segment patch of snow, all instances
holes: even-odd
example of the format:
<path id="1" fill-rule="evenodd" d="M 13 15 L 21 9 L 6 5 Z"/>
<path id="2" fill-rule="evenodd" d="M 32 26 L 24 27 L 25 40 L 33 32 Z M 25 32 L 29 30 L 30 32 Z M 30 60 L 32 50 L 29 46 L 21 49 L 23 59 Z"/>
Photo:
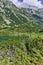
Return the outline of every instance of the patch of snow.
<path id="1" fill-rule="evenodd" d="M 4 21 L 8 24 L 12 23 L 8 20 L 6 19 L 5 19 Z"/>

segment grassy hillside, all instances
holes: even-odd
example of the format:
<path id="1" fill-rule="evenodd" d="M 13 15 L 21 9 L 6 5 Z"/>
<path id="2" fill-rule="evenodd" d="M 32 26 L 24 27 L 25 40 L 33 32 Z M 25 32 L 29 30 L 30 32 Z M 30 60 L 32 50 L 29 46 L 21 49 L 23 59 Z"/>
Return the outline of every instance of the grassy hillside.
<path id="1" fill-rule="evenodd" d="M 31 9 L 24 9 L 26 8 L 19 9 L 14 5 L 10 2 L 9 2 L 6 0 L 0 0 L 0 5 L 1 3 L 0 8 L 0 65 L 43 65 L 43 10 L 40 10 L 40 9 L 36 11 Z"/>
<path id="2" fill-rule="evenodd" d="M 0 39 L 0 65 L 43 65 L 43 36 L 40 36 L 40 33 L 39 35 L 37 34 L 32 34 L 31 37 L 23 35 L 21 36 L 9 36 L 5 37 L 7 36 L 2 37 L 1 35 Z M 36 35 L 37 35 L 37 36 L 36 37 Z"/>
<path id="3" fill-rule="evenodd" d="M 2 34 L 6 29 L 7 31 L 10 30 L 16 31 L 14 30 L 19 31 L 17 30 L 21 28 L 21 32 L 23 29 L 24 33 L 25 31 L 28 32 L 36 32 L 43 31 L 43 19 L 42 21 L 43 17 L 43 16 L 40 10 L 34 11 L 36 10 L 23 9 L 19 9 L 14 5 L 10 2 L 9 2 L 6 0 L 2 1 L 4 0 L 1 0 L 0 3 L 1 4 L 0 7 L 0 30 L 2 30 L 0 31 Z M 40 11 L 40 12 L 39 13 L 39 11 Z M 7 33 L 7 32 L 6 31 L 6 33 Z M 2 31 L 3 30 L 3 32 Z"/>

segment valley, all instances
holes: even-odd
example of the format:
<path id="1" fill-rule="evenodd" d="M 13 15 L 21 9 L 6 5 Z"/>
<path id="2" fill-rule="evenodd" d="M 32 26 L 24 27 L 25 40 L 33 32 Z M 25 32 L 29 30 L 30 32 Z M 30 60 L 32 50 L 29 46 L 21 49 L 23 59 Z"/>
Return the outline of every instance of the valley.
<path id="1" fill-rule="evenodd" d="M 38 9 L 36 10 L 28 8 L 22 8 L 20 9 L 16 7 L 13 3 L 8 1 L 9 0 L 0 0 L 0 5 L 1 3 L 0 8 L 0 65 L 43 65 L 43 9 Z M 32 8 L 34 7 L 32 6 L 31 6 Z"/>

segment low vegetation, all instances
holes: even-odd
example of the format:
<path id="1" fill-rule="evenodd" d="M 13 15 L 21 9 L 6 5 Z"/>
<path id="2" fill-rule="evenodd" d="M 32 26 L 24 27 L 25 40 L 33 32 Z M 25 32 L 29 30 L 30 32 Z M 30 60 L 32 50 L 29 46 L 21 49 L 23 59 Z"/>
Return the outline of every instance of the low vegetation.
<path id="1" fill-rule="evenodd" d="M 22 9 L 19 9 L 14 5 L 10 2 L 6 0 L 0 0 L 0 5 L 1 3 L 0 8 L 0 65 L 43 65 L 43 12 L 41 12 L 40 10 L 34 11 L 36 10 L 24 9 L 26 8 Z"/>

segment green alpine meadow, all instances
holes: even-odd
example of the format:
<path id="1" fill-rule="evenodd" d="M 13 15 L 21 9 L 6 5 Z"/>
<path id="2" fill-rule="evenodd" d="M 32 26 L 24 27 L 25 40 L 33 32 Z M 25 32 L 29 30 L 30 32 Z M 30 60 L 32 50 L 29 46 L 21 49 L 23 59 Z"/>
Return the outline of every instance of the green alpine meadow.
<path id="1" fill-rule="evenodd" d="M 37 9 L 36 6 L 30 6 L 30 8 L 19 8 L 14 5 L 11 1 L 5 0 L 0 0 L 0 65 L 43 65 L 43 8 L 41 8 Z"/>

